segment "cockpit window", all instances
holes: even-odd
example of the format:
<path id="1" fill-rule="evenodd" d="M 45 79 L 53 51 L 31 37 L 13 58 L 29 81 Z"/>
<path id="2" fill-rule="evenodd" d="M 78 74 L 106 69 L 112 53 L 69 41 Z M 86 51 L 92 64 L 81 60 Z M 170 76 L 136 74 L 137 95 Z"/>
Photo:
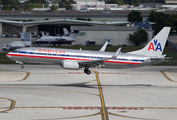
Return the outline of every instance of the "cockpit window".
<path id="1" fill-rule="evenodd" d="M 15 50 L 11 52 L 19 53 L 19 51 L 17 50 Z"/>

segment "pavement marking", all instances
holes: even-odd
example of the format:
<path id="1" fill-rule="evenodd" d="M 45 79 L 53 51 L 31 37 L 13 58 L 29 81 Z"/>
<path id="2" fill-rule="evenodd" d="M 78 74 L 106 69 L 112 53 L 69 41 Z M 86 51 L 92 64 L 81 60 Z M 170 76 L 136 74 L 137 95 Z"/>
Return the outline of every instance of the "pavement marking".
<path id="1" fill-rule="evenodd" d="M 105 107 L 109 110 L 144 110 L 144 108 L 142 107 Z"/>
<path id="2" fill-rule="evenodd" d="M 9 107 L 0 107 L 0 109 L 6 109 L 2 111 L 0 111 L 0 114 L 2 112 L 6 112 L 14 109 L 16 101 L 12 99 L 6 98 L 4 98 L 0 97 L 1 101 L 3 100 L 7 100 L 11 102 L 11 103 Z M 1 103 L 1 102 L 0 101 L 0 103 Z M 8 103 L 9 103 L 9 102 L 8 101 Z"/>
<path id="3" fill-rule="evenodd" d="M 60 118 L 56 118 L 42 119 L 33 119 L 36 120 L 51 120 L 64 119 L 68 119 L 81 118 L 88 117 L 95 116 L 100 114 L 100 112 L 97 113 L 89 115 L 82 116 L 72 117 L 68 117 Z"/>
<path id="4" fill-rule="evenodd" d="M 25 80 L 29 77 L 30 73 L 30 72 L 23 71 L 27 73 L 25 77 L 22 79 L 18 81 L 21 81 Z"/>
<path id="5" fill-rule="evenodd" d="M 99 74 L 123 74 L 136 75 L 162 75 L 158 73 L 157 74 L 153 73 L 127 73 L 113 72 L 99 72 Z M 83 72 L 69 72 L 67 73 L 29 73 L 32 74 L 86 74 Z M 93 74 L 95 73 L 90 73 Z"/>
<path id="6" fill-rule="evenodd" d="M 162 75 L 170 81 L 173 82 L 177 82 L 177 81 L 172 80 L 166 73 L 165 75 L 165 71 L 177 71 L 177 69 L 173 69 L 169 70 L 166 70 L 160 71 Z M 177 72 L 175 72 L 175 77 L 177 74 Z"/>
<path id="7" fill-rule="evenodd" d="M 141 108 L 148 109 L 177 109 L 177 108 L 169 107 L 143 107 Z"/>
<path id="8" fill-rule="evenodd" d="M 119 72 L 99 72 L 99 74 L 123 74 L 136 75 L 162 75 L 158 73 L 154 74 L 156 73 L 129 73 L 121 72 L 123 73 Z M 69 75 L 70 74 L 86 74 L 83 72 L 68 72 Z M 64 73 L 58 73 L 60 74 L 64 74 Z M 56 74 L 57 74 L 57 73 L 53 73 Z M 67 74 L 66 72 L 65 75 L 66 74 Z M 94 72 L 94 71 L 93 70 L 93 72 Z"/>
<path id="9" fill-rule="evenodd" d="M 31 72 L 24 71 L 20 71 L 6 70 L 0 70 L 0 78 L 1 78 L 0 82 L 9 81 L 21 81 L 25 80 L 29 77 L 30 73 Z M 22 76 L 25 75 L 25 77 Z M 18 79 L 13 79 L 16 78 Z M 20 79 L 21 78 L 23 79 Z"/>
<path id="10" fill-rule="evenodd" d="M 100 107 L 66 107 L 62 109 L 66 110 L 93 110 L 100 109 Z"/>
<path id="11" fill-rule="evenodd" d="M 97 71 L 92 71 L 96 74 L 96 78 L 99 89 L 100 96 L 101 102 L 101 106 L 100 110 L 102 118 L 102 120 L 108 120 L 109 118 L 108 119 L 107 109 L 105 108 L 105 104 L 102 90 L 101 84 L 99 80 L 99 75 L 98 77 L 99 72 Z"/>
<path id="12" fill-rule="evenodd" d="M 158 120 L 156 119 L 144 118 L 134 117 L 122 115 L 112 113 L 108 112 L 111 116 L 112 115 L 126 118 L 136 119 L 147 120 Z"/>
<path id="13" fill-rule="evenodd" d="M 73 106 L 32 106 L 16 107 L 13 105 L 14 106 L 13 109 L 29 108 L 60 108 L 64 110 L 91 110 L 100 109 L 103 107 L 92 106 L 94 107 L 83 107 L 77 106 L 79 107 Z M 169 107 L 104 107 L 108 110 L 138 110 L 153 109 L 177 109 L 177 108 Z M 8 107 L 0 107 L 0 109 L 6 109 L 10 107 Z"/>

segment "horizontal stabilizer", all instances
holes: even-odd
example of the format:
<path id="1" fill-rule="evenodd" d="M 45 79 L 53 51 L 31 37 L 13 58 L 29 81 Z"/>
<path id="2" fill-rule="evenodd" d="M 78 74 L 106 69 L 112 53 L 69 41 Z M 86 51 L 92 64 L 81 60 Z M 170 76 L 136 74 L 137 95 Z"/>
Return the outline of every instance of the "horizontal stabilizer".
<path id="1" fill-rule="evenodd" d="M 79 30 L 74 30 L 73 33 L 79 33 Z"/>

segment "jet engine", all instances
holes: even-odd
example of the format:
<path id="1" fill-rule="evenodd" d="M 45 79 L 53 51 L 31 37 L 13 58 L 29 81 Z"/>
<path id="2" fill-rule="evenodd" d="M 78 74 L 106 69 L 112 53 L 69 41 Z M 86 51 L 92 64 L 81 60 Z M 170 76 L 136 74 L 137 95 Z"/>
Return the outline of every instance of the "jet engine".
<path id="1" fill-rule="evenodd" d="M 79 65 L 77 61 L 69 60 L 64 60 L 62 63 L 64 69 L 75 69 L 75 70 L 79 69 Z"/>

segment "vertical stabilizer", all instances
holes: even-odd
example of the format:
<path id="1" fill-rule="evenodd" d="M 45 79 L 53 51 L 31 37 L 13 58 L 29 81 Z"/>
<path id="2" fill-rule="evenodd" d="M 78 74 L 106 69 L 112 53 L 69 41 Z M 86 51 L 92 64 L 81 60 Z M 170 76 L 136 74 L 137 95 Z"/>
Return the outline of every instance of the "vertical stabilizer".
<path id="1" fill-rule="evenodd" d="M 41 31 L 42 35 L 42 37 L 45 37 L 45 35 L 43 31 Z"/>
<path id="2" fill-rule="evenodd" d="M 79 32 L 78 30 L 74 30 L 73 33 L 72 32 L 69 36 L 69 38 L 76 38 L 76 37 Z"/>
<path id="3" fill-rule="evenodd" d="M 128 53 L 134 54 L 143 55 L 155 57 L 161 57 L 162 54 L 167 40 L 171 27 L 164 27 L 149 43 L 143 48 L 140 50 L 135 51 L 131 52 Z"/>
<path id="4" fill-rule="evenodd" d="M 63 28 L 64 35 L 70 34 L 66 28 Z"/>

